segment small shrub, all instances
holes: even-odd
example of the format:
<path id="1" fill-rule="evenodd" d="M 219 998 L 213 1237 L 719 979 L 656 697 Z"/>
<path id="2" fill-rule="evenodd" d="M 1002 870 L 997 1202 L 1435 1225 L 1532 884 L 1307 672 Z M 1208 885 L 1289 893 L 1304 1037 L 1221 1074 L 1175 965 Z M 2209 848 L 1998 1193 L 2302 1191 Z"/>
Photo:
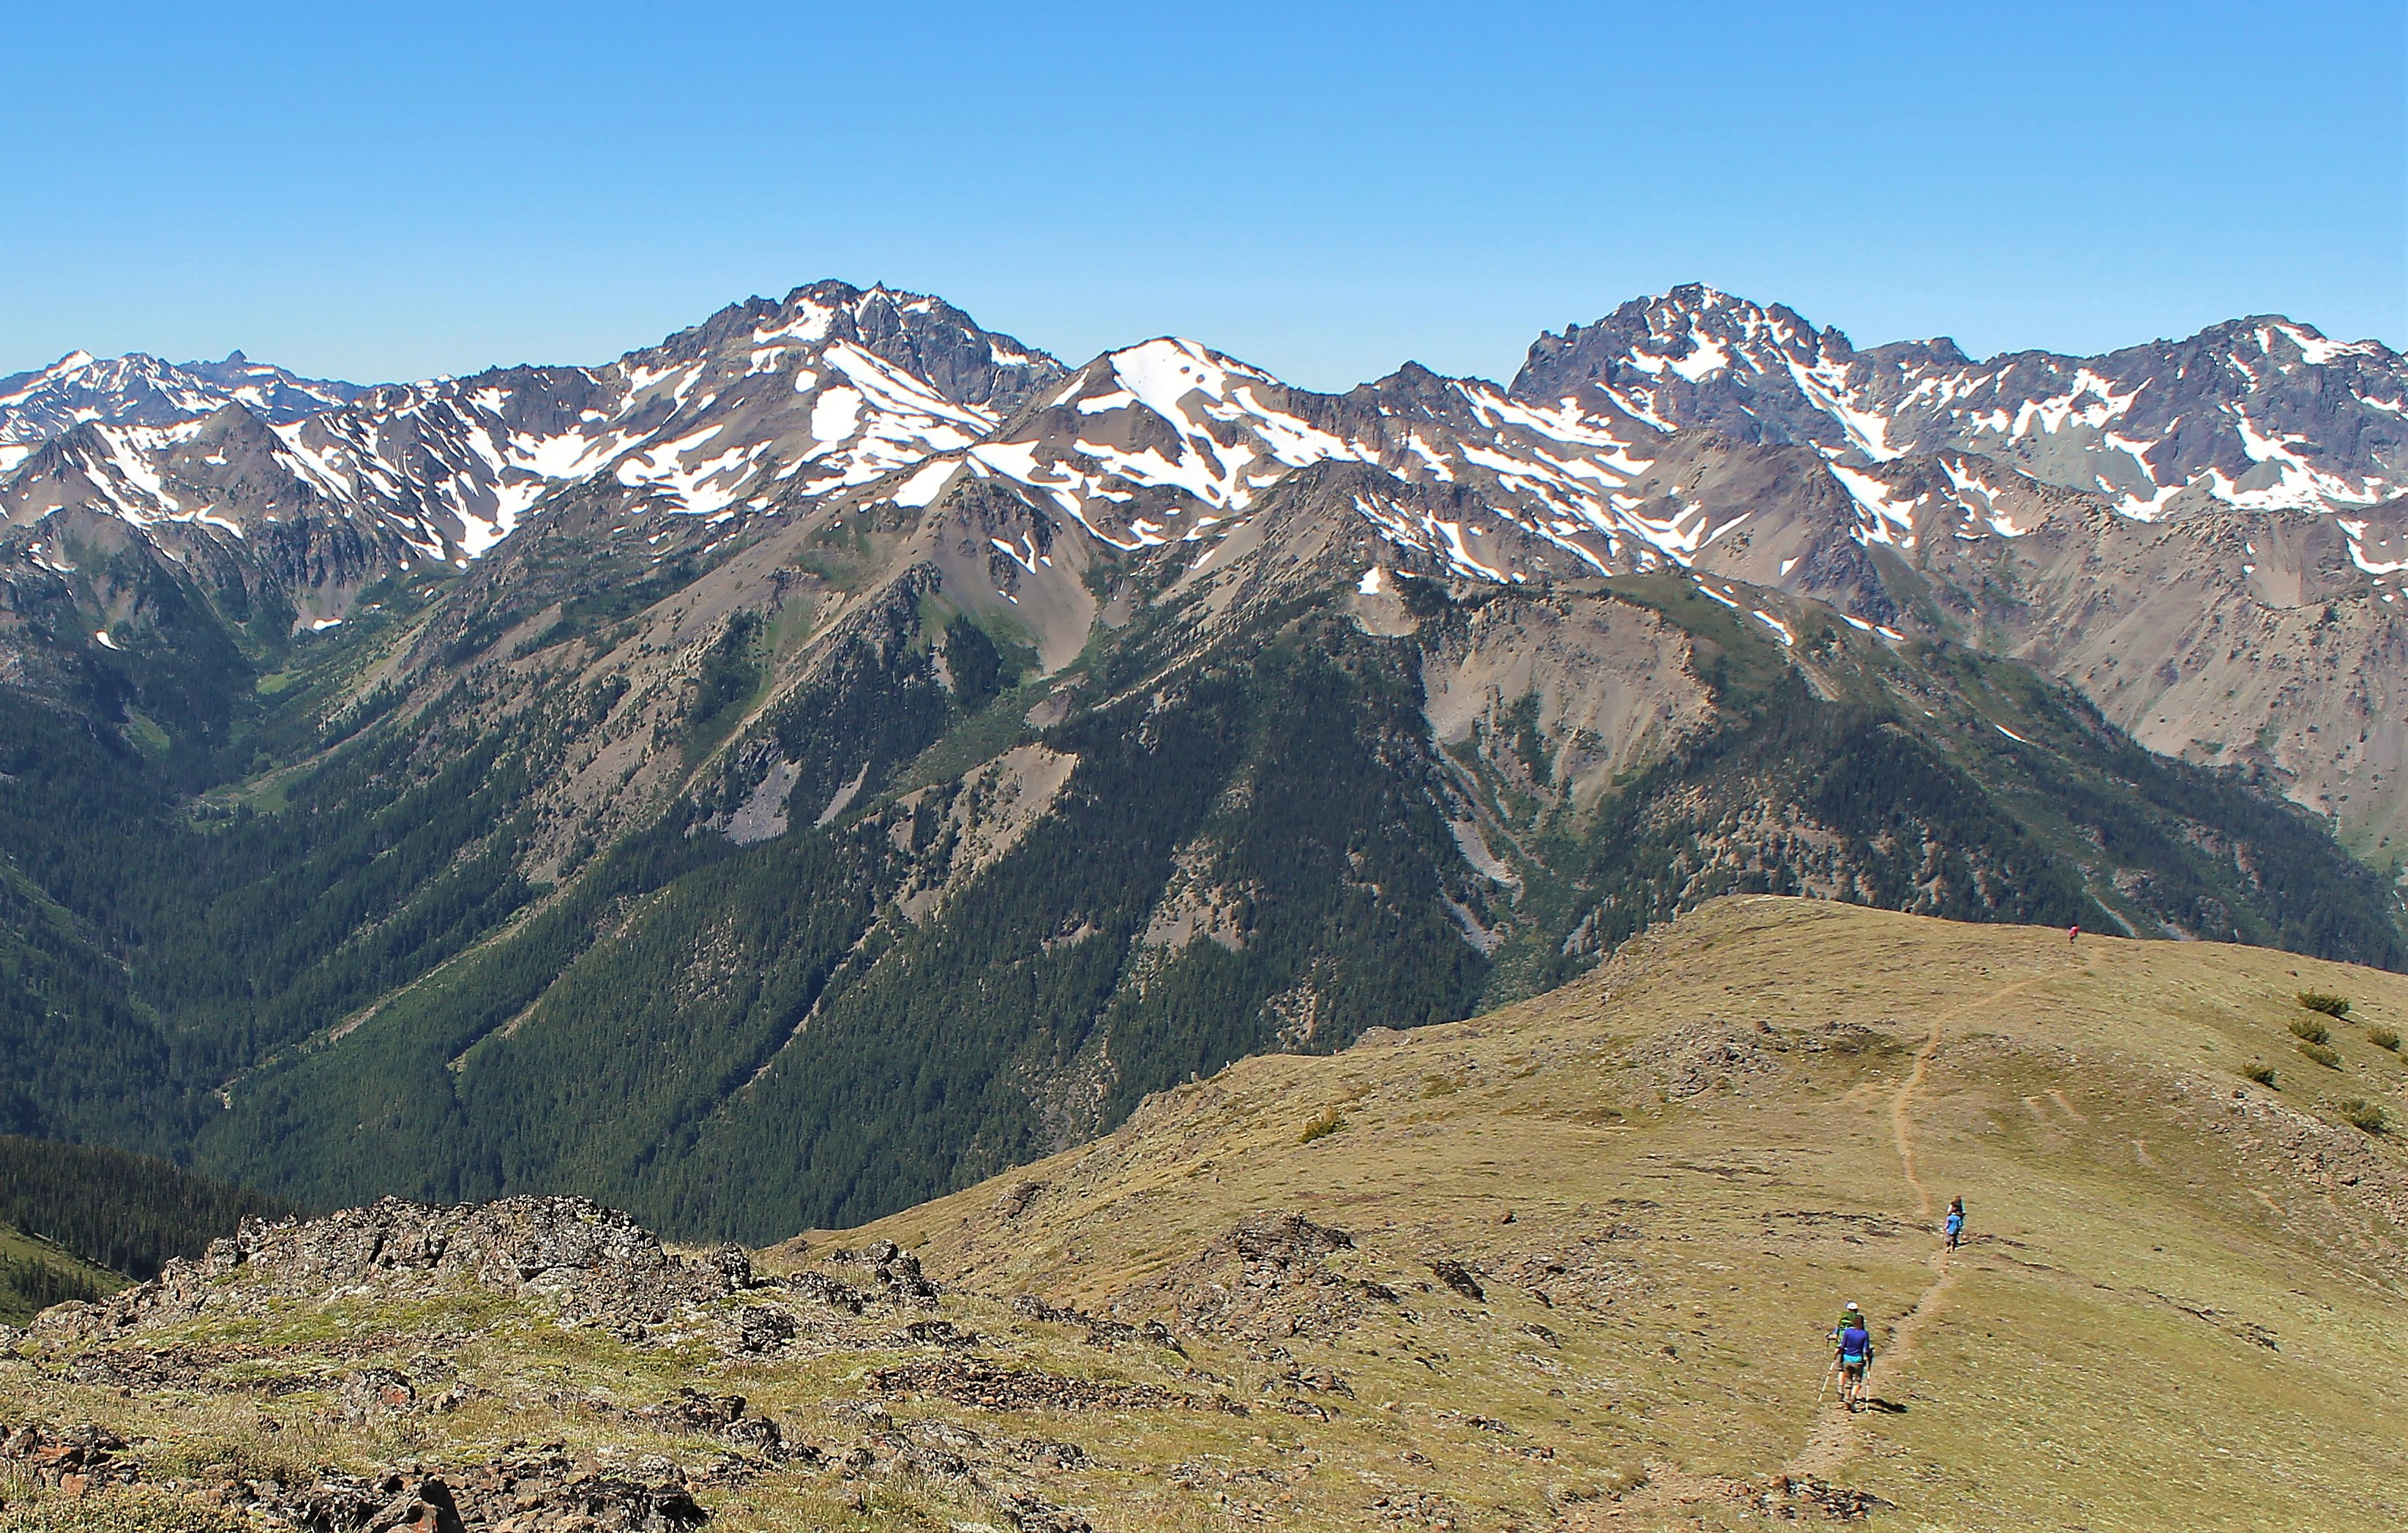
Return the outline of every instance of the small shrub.
<path id="1" fill-rule="evenodd" d="M 2381 1106 L 2358 1098 L 2348 1098 L 2338 1104 L 2342 1116 L 2355 1126 L 2371 1135 L 2380 1135 L 2387 1130 L 2387 1114 Z"/>
<path id="2" fill-rule="evenodd" d="M 2297 999 L 2304 1008 L 2339 1019 L 2344 1017 L 2350 1010 L 2351 1003 L 2340 996 L 2328 993 L 2310 991 L 2299 993 Z"/>
<path id="3" fill-rule="evenodd" d="M 2329 1041 L 2329 1029 L 2322 1023 L 2302 1019 L 2292 1022 L 2288 1028 L 2295 1036 L 2308 1043 L 2321 1045 Z"/>
<path id="4" fill-rule="evenodd" d="M 2380 1048 L 2396 1053 L 2401 1048 L 2401 1039 L 2400 1033 L 2389 1027 L 2374 1027 L 2370 1030 L 2367 1036 L 2370 1042 Z"/>
<path id="5" fill-rule="evenodd" d="M 2242 1073 L 2246 1079 L 2270 1088 L 2278 1089 L 2275 1070 L 2261 1060 L 2254 1059 L 2242 1067 Z"/>
<path id="6" fill-rule="evenodd" d="M 2302 1042 L 2299 1047 L 2300 1053 L 2316 1063 L 2329 1068 L 2337 1069 L 2342 1068 L 2342 1057 L 2337 1051 L 2317 1043 Z"/>
<path id="7" fill-rule="evenodd" d="M 1344 1120 L 1336 1106 L 1326 1108 L 1307 1122 L 1300 1137 L 1299 1143 L 1309 1143 L 1337 1132 L 1344 1126 Z"/>

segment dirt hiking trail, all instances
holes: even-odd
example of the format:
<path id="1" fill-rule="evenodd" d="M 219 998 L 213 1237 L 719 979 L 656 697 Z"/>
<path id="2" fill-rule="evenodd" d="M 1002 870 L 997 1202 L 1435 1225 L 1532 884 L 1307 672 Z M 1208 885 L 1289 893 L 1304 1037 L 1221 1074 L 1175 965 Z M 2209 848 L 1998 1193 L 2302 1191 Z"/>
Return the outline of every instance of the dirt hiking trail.
<path id="1" fill-rule="evenodd" d="M 1949 1022 L 1984 1010 L 2036 985 L 2067 978 L 2063 973 L 2042 973 L 2011 983 L 1982 996 L 1935 1013 L 1927 1039 L 1917 1052 L 1913 1068 L 1893 1097 L 1890 1112 L 1893 1136 L 1903 1179 L 1914 1194 L 1919 1219 L 1930 1221 L 1933 1197 L 1917 1172 L 1912 1118 L 1914 1100 L 1926 1082 Z M 1806 1443 L 1784 1467 L 1784 1474 L 1797 1479 L 1828 1479 L 1857 1446 L 1854 1416 L 1837 1397 L 1835 1386 L 1828 1390 Z M 1882 1375 L 1896 1375 L 1912 1363 L 1919 1338 L 1958 1277 L 1944 1246 L 1929 1258 L 1934 1279 L 1893 1326 L 1886 1344 L 1876 1355 L 1875 1369 Z M 2078 972 L 2093 973 L 2104 948 L 2094 946 Z"/>

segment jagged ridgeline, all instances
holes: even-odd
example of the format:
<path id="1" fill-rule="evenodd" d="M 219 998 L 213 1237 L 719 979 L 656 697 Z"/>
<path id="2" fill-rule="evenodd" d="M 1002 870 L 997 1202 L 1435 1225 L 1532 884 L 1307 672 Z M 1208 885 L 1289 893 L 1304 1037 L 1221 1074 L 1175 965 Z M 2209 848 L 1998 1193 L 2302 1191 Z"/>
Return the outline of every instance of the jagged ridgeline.
<path id="1" fill-rule="evenodd" d="M 1148 1094 L 1254 1052 L 1338 1050 L 1369 1027 L 1458 1019 L 1567 981 L 1634 933 L 1727 892 L 1788 893 L 1938 914 L 2243 941 L 2399 967 L 2399 904 L 2386 880 L 2282 795 L 2390 781 L 2379 686 L 2315 696 L 2319 756 L 2238 701 L 2214 723 L 2231 750 L 2144 751 L 2121 666 L 2087 675 L 2066 563 L 2088 548 L 2117 602 L 2180 537 L 2279 547 L 2204 486 L 2164 525 L 1996 461 L 1918 459 L 1681 425 L 1610 368 L 1555 401 L 1411 369 L 1344 396 L 1310 395 L 1185 343 L 1154 342 L 1070 370 L 936 302 L 827 285 L 739 307 L 622 364 L 346 394 L 315 413 L 58 430 L 1 483 L 0 1129 L 164 1153 L 310 1206 L 572 1191 L 624 1207 L 672 1236 L 761 1239 L 877 1216 L 1109 1129 Z M 2293 584 L 2228 619 L 2226 676 L 2243 680 L 2242 642 L 2303 657 L 2293 677 L 2376 676 L 2393 643 L 2380 522 L 2300 509 L 2280 550 Z M 1580 527 L 1547 507 L 1611 481 L 1627 490 Z M 1914 485 L 1988 485 L 1987 521 Z M 2378 861 L 2387 808 L 2343 825 Z"/>

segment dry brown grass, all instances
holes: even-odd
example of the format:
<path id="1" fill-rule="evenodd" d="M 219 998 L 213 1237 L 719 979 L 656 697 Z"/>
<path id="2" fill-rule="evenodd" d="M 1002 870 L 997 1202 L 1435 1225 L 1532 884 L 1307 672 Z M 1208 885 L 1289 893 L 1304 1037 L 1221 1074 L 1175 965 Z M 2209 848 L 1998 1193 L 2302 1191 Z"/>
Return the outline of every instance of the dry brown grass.
<path id="1" fill-rule="evenodd" d="M 2397 1108 L 2408 1067 L 2351 1027 L 2338 1031 L 2348 1074 L 2277 1093 L 2236 1080 L 2238 1063 L 2282 1048 L 2302 987 L 2348 992 L 2354 1023 L 2408 1020 L 2408 980 L 2262 952 L 1956 925 L 1827 904 L 1729 900 L 1639 941 L 1593 979 L 1501 1013 L 1320 1057 L 1258 1058 L 1155 1099 L 1109 1139 L 811 1247 L 895 1239 L 948 1289 L 941 1311 L 1001 1365 L 1244 1401 L 1251 1409 L 988 1410 L 913 1396 L 887 1397 L 896 1431 L 931 1421 L 973 1430 L 990 1450 L 1034 1438 L 1082 1447 L 1084 1466 L 1031 1471 L 1048 1497 L 1112 1530 L 1613 1528 L 1763 1526 L 1748 1504 L 1785 1465 L 1893 1502 L 1875 1527 L 2396 1528 L 2408 1495 L 2408 1350 L 2395 1319 L 2408 1286 L 2408 1166 L 2397 1137 L 2361 1134 L 2317 1084 Z M 394 1462 L 474 1463 L 510 1439 L 702 1463 L 709 1444 L 635 1430 L 613 1409 L 656 1402 L 683 1383 L 744 1394 L 797 1437 L 837 1448 L 856 1440 L 870 1370 L 927 1354 L 893 1335 L 908 1314 L 871 1313 L 840 1344 L 736 1360 L 701 1346 L 633 1347 L 466 1295 L 399 1311 L 342 1298 L 179 1339 L 280 1347 L 279 1368 L 309 1368 L 366 1333 L 448 1330 L 444 1357 L 475 1390 L 456 1412 L 367 1427 L 331 1422 L 326 1389 L 226 1398 L 77 1385 L 57 1370 L 0 1364 L 0 1397 L 17 1417 L 95 1421 L 137 1440 L 156 1472 L 277 1476 Z M 968 1481 L 784 1472 L 705 1494 L 719 1530 L 1009 1527 L 1010 1513 Z M 1289 1210 L 1354 1239 L 1325 1260 L 1346 1303 L 1322 1311 L 1210 1254 L 1242 1218 Z M 1882 1411 L 1817 1421 L 1826 1327 L 1850 1297 L 1874 1316 Z M 1080 1325 L 1022 1319 L 1006 1301 L 1024 1291 L 1125 1321 L 1169 1320 L 1186 1351 L 1090 1345 Z M 1930 1217 L 1951 1194 L 1968 1199 L 1971 1239 L 1942 1268 Z M 1434 1268 L 1460 1263 L 1483 1297 L 1459 1292 Z"/>
<path id="2" fill-rule="evenodd" d="M 911 1243 L 942 1279 L 1002 1294 L 1025 1289 L 1135 1313 L 1161 1303 L 1141 1278 L 1257 1210 L 1296 1209 L 1356 1236 L 1340 1267 L 1407 1292 L 1412 1320 L 1376 1320 L 1354 1336 L 1279 1344 L 1350 1378 L 1369 1417 L 1295 1428 L 1323 1454 L 1307 1522 L 1362 1523 L 1371 1485 L 1429 1491 L 1502 1520 L 1579 1519 L 1582 1492 L 1643 1479 L 1647 1463 L 1757 1485 L 1804 1444 L 1831 1311 L 1854 1297 L 1887 1328 L 1931 1290 L 1935 1239 L 1897 1151 L 1892 1112 L 1927 1043 L 1928 1069 L 1899 1116 L 1933 1204 L 1966 1196 L 1972 1234 L 1907 1367 L 1876 1368 L 1875 1391 L 1904 1410 L 1858 1417 L 1835 1474 L 1897 1503 L 1899 1527 L 2390 1527 L 2408 1491 L 2408 1406 L 2377 1381 L 2403 1376 L 2408 1352 L 2386 1316 L 2408 1290 L 2401 1155 L 2348 1128 L 2340 1104 L 2299 1103 L 2234 1081 L 2233 1063 L 2284 1043 L 2302 984 L 2350 993 L 2355 1021 L 2408 1017 L 2408 980 L 2258 950 L 2086 938 L 2071 953 L 2062 932 L 1947 924 L 1837 906 L 1767 899 L 1724 902 L 1642 940 L 1599 976 L 1505 1012 L 1325 1059 L 1261 1058 L 1168 1096 L 1111 1139 L 1018 1174 L 1053 1189 L 1029 1215 L 1006 1225 L 982 1186 L 861 1231 Z M 1289 1125 L 1338 1089 L 1356 1095 L 1344 1136 L 1300 1147 Z M 1437 1253 L 1484 1272 L 1484 1306 L 1419 1291 Z M 2351 1082 L 2395 1102 L 2408 1073 L 2390 1053 L 2351 1045 Z M 1511 1439 L 1454 1426 L 1450 1407 L 1503 1420 Z M 1739 1514 L 1684 1502 L 1672 1520 Z M 2342 1167 L 2344 1142 L 2373 1158 Z"/>

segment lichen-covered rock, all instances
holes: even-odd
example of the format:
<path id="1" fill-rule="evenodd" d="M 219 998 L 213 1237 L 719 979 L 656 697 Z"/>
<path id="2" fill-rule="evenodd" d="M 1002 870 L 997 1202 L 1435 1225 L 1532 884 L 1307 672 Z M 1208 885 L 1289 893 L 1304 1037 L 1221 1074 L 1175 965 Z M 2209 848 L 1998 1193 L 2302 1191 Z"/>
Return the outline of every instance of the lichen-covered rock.
<path id="1" fill-rule="evenodd" d="M 854 1315 L 862 1314 L 870 1300 L 868 1296 L 817 1270 L 807 1270 L 781 1279 L 781 1285 L 791 1292 L 806 1294 L 825 1304 Z"/>
<path id="2" fill-rule="evenodd" d="M 748 1353 L 766 1353 L 777 1351 L 793 1340 L 797 1329 L 796 1319 L 784 1310 L 772 1306 L 746 1306 L 740 1313 L 738 1350 Z"/>
<path id="3" fill-rule="evenodd" d="M 742 1248 L 732 1243 L 724 1243 L 710 1252 L 705 1258 L 706 1264 L 719 1271 L 726 1278 L 732 1291 L 752 1288 L 756 1283 L 750 1256 Z"/>
<path id="4" fill-rule="evenodd" d="M 1205 1334 L 1231 1334 L 1259 1340 L 1339 1332 L 1357 1324 L 1370 1304 L 1395 1305 L 1400 1296 L 1383 1284 L 1340 1274 L 1326 1265 L 1329 1254 L 1354 1249 L 1355 1241 L 1346 1231 L 1319 1225 L 1295 1211 L 1249 1215 L 1194 1257 L 1128 1297 L 1141 1300 L 1170 1299 L 1188 1326 Z"/>
<path id="5" fill-rule="evenodd" d="M 373 1366 L 346 1376 L 337 1394 L 338 1408 L 346 1422 L 360 1423 L 417 1410 L 419 1397 L 410 1379 L 395 1369 Z"/>

